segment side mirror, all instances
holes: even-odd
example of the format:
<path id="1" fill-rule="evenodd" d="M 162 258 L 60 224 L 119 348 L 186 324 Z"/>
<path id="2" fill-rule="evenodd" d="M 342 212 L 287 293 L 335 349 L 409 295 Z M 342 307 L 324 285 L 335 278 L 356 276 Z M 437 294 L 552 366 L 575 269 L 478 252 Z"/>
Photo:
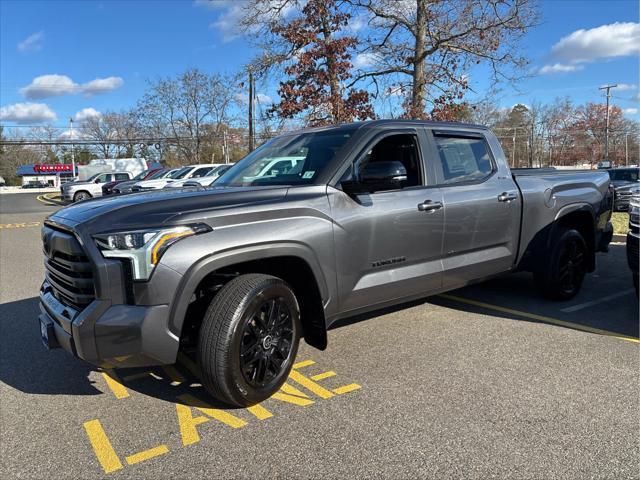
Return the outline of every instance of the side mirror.
<path id="1" fill-rule="evenodd" d="M 101 180 L 99 177 L 95 179 L 94 182 L 95 183 L 97 184 L 101 182 Z"/>
<path id="2" fill-rule="evenodd" d="M 359 193 L 372 192 L 384 190 L 394 190 L 402 188 L 402 183 L 407 180 L 407 174 L 406 169 L 402 163 L 398 161 L 386 161 L 384 162 L 376 162 L 367 164 L 361 172 L 359 181 L 343 182 L 343 187 L 347 193 Z"/>

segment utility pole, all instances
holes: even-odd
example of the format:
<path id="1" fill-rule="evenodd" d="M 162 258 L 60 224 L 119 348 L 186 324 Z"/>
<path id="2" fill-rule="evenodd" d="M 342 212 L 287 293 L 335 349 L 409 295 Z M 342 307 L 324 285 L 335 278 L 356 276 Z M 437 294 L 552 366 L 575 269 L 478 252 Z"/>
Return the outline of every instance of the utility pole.
<path id="1" fill-rule="evenodd" d="M 514 168 L 516 168 L 515 161 L 515 157 L 516 139 L 516 135 L 517 129 L 515 128 L 513 128 L 512 147 L 512 157 L 511 166 Z"/>
<path id="2" fill-rule="evenodd" d="M 249 72 L 249 111 L 248 115 L 249 131 L 249 152 L 253 151 L 255 147 L 254 142 L 254 131 L 253 110 L 254 104 L 253 99 L 254 95 L 253 93 L 254 89 L 253 78 L 253 74 L 251 70 Z"/>
<path id="3" fill-rule="evenodd" d="M 72 170 L 72 177 L 75 181 L 76 172 L 75 163 L 74 149 L 73 138 L 73 118 L 69 118 L 70 125 L 69 132 L 70 138 L 72 141 L 71 148 Z"/>
<path id="4" fill-rule="evenodd" d="M 225 164 L 229 164 L 229 154 L 228 150 L 227 133 L 225 129 L 223 132 L 223 144 L 224 156 L 224 160 Z"/>
<path id="5" fill-rule="evenodd" d="M 611 88 L 617 87 L 617 84 L 610 85 L 606 85 L 598 88 L 601 90 L 606 90 L 606 117 L 605 140 L 605 159 L 604 157 L 605 162 L 609 162 L 609 110 L 610 96 L 611 98 L 610 92 Z"/>
<path id="6" fill-rule="evenodd" d="M 627 166 L 629 165 L 628 148 L 628 133 L 625 133 L 625 166 Z"/>

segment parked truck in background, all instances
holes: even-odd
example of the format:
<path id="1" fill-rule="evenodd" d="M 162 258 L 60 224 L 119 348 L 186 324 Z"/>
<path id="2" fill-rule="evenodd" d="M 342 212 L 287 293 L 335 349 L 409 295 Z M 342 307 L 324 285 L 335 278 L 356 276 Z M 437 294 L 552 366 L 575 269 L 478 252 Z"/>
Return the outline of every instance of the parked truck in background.
<path id="1" fill-rule="evenodd" d="M 320 350 L 327 346 L 327 328 L 339 319 L 451 290 L 498 275 L 519 271 L 531 271 L 539 290 L 547 297 L 566 301 L 578 293 L 585 275 L 596 268 L 596 251 L 606 251 L 612 235 L 611 217 L 612 201 L 607 171 L 511 170 L 495 135 L 485 127 L 465 124 L 391 120 L 359 123 L 286 134 L 266 142 L 222 175 L 210 189 L 159 191 L 84 202 L 57 211 L 46 220 L 42 232 L 46 271 L 40 294 L 42 340 L 49 348 L 58 346 L 95 365 L 137 366 L 174 363 L 180 350 L 195 356 L 202 373 L 202 382 L 211 394 L 227 404 L 246 406 L 260 402 L 278 390 L 287 377 L 295 359 L 300 338 Z M 283 157 L 299 158 L 295 170 L 283 169 L 256 176 L 256 167 Z"/>
<path id="2" fill-rule="evenodd" d="M 132 179 L 133 175 L 129 172 L 114 172 L 110 173 L 97 173 L 90 177 L 84 181 L 75 181 L 62 184 L 60 188 L 62 200 L 69 202 L 76 202 L 102 196 L 102 188 L 105 184 L 117 181 L 124 181 Z"/>

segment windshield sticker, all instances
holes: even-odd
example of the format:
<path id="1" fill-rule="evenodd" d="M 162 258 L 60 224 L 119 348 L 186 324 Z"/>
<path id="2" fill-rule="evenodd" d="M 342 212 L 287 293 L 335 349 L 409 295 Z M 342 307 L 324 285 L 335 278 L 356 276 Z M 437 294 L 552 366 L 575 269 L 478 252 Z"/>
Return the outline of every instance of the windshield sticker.
<path id="1" fill-rule="evenodd" d="M 307 171 L 303 174 L 302 178 L 306 179 L 310 179 L 314 177 L 315 171 Z"/>

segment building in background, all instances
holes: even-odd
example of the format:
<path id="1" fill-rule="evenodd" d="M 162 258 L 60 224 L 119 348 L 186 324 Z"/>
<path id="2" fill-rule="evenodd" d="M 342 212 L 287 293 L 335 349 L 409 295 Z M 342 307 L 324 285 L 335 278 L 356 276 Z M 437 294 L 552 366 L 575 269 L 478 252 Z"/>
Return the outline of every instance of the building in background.
<path id="1" fill-rule="evenodd" d="M 22 178 L 22 186 L 28 185 L 34 183 L 44 182 L 50 186 L 58 188 L 61 184 L 72 180 L 74 176 L 72 170 L 72 164 L 32 164 L 20 166 L 17 171 L 17 175 Z M 76 173 L 77 175 L 77 166 Z"/>

